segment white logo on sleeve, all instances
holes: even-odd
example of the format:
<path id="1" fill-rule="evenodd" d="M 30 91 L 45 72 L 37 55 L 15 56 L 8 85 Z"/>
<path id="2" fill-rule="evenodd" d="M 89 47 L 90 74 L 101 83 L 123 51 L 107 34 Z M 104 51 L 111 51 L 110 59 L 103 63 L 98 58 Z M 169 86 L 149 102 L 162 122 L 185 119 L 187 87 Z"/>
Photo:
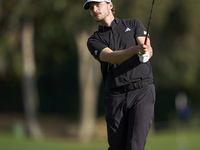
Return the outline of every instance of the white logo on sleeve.
<path id="1" fill-rule="evenodd" d="M 147 31 L 144 31 L 144 35 L 147 35 Z M 148 35 L 149 37 L 149 34 Z"/>
<path id="2" fill-rule="evenodd" d="M 95 50 L 95 55 L 97 55 L 98 54 L 98 50 Z"/>
<path id="3" fill-rule="evenodd" d="M 126 32 L 131 31 L 131 29 L 127 27 L 128 28 L 124 31 Z"/>

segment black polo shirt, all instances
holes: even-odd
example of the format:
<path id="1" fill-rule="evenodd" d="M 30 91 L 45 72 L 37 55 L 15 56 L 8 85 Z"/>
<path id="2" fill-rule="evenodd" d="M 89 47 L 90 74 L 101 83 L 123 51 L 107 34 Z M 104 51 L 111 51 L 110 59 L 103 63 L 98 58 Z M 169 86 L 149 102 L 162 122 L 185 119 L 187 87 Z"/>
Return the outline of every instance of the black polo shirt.
<path id="1" fill-rule="evenodd" d="M 101 61 L 99 58 L 99 56 L 102 50 L 107 47 L 114 51 L 125 49 L 137 45 L 136 37 L 143 36 L 145 36 L 146 30 L 143 24 L 137 19 L 119 19 L 115 18 L 113 22 L 111 27 L 103 26 L 100 25 L 98 31 L 95 32 L 88 40 L 87 45 L 90 52 L 94 57 L 96 59 L 100 62 L 101 66 L 101 69 L 103 76 L 104 85 L 106 89 L 110 89 L 126 85 L 130 83 L 148 79 L 153 78 L 151 66 L 149 61 L 146 63 L 140 63 L 138 55 L 135 55 L 130 58 L 126 61 L 122 63 L 118 64 L 113 64 Z"/>

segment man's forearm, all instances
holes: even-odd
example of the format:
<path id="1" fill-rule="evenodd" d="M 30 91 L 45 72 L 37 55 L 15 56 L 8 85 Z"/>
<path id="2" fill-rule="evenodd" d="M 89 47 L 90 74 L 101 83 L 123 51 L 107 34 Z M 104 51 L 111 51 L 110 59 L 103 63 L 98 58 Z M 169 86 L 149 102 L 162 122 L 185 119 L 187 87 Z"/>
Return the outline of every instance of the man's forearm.
<path id="1" fill-rule="evenodd" d="M 106 48 L 103 50 L 102 51 L 100 55 L 100 60 L 106 62 L 108 62 L 112 64 L 116 64 L 121 63 L 127 60 L 131 57 L 136 54 L 136 51 L 134 50 L 135 48 L 135 46 L 129 48 L 127 49 L 114 51 L 110 50 L 112 49 Z"/>

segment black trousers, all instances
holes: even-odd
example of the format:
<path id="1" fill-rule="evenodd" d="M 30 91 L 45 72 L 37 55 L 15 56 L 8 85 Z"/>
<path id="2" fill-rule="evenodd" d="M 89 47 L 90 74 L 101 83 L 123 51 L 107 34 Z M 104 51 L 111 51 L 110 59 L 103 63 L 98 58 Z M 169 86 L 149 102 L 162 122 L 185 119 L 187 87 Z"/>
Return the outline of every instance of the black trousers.
<path id="1" fill-rule="evenodd" d="M 107 130 L 109 147 L 108 150 L 144 150 L 145 145 L 147 136 L 154 117 L 155 94 L 155 88 L 153 84 L 151 84 L 143 88 L 127 92 L 108 92 L 105 96 L 104 102 L 105 106 L 105 119 L 107 123 Z"/>

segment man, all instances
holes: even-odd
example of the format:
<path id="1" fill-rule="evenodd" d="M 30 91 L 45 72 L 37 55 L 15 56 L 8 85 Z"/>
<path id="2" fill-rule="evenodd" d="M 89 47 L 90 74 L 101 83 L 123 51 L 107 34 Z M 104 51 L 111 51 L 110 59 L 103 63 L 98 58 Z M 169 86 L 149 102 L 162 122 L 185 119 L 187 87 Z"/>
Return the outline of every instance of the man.
<path id="1" fill-rule="evenodd" d="M 103 76 L 104 85 L 108 92 L 106 93 L 104 101 L 105 105 L 105 118 L 107 123 L 107 127 L 109 150 L 144 150 L 147 135 L 151 126 L 154 114 L 155 94 L 155 88 L 153 82 L 153 78 L 151 66 L 148 60 L 153 56 L 153 51 L 148 38 L 147 46 L 144 45 L 146 29 L 138 19 L 119 19 L 114 17 L 113 3 L 109 0 L 88 0 L 84 5 L 85 10 L 89 9 L 90 13 L 95 20 L 100 23 L 99 28 L 88 40 L 87 46 L 90 52 L 100 63 Z"/>

